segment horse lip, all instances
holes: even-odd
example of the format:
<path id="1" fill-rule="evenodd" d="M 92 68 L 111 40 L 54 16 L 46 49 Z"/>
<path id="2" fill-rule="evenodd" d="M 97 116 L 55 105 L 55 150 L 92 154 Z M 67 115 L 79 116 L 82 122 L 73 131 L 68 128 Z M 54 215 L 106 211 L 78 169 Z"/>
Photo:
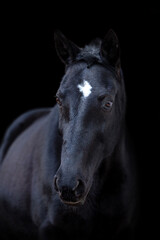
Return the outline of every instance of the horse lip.
<path id="1" fill-rule="evenodd" d="M 72 206 L 77 206 L 85 204 L 84 203 L 83 199 L 81 199 L 75 202 L 67 201 L 61 199 L 61 200 L 64 204 Z"/>
<path id="2" fill-rule="evenodd" d="M 64 204 L 72 206 L 76 206 L 83 205 L 86 199 L 86 197 L 87 195 L 84 196 L 80 199 L 76 201 L 68 201 L 64 200 L 61 196 L 61 194 L 59 191 L 59 195 L 60 199 Z"/>

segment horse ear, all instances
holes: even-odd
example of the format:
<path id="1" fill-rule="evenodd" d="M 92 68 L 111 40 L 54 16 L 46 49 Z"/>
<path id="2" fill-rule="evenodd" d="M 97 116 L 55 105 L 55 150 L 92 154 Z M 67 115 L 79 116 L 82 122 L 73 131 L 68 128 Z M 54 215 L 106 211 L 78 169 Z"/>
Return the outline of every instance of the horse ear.
<path id="1" fill-rule="evenodd" d="M 119 41 L 117 36 L 115 32 L 111 29 L 112 30 L 109 30 L 107 34 L 103 40 L 101 46 L 101 54 L 102 58 L 103 58 L 109 62 L 109 64 L 113 66 L 114 67 L 119 67 L 120 65 L 120 56 Z"/>
<path id="2" fill-rule="evenodd" d="M 77 46 L 72 42 L 65 37 L 61 32 L 57 30 L 56 32 L 55 30 L 54 36 L 55 42 L 55 46 L 57 53 L 57 54 L 61 60 L 64 64 L 67 64 L 75 59 L 77 55 L 80 51 L 80 48 Z"/>

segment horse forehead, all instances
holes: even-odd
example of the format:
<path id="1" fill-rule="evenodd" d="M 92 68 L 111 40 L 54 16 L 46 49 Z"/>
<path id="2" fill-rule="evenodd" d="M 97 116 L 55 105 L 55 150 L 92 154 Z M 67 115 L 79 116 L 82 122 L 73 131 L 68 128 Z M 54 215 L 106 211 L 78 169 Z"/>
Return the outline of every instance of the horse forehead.
<path id="1" fill-rule="evenodd" d="M 85 98 L 89 97 L 93 92 L 95 96 L 97 93 L 98 95 L 101 91 L 102 90 L 113 89 L 115 84 L 114 83 L 113 76 L 107 71 L 102 68 L 97 68 L 97 67 L 90 71 L 83 71 L 83 72 L 80 79 L 79 77 L 79 81 L 77 85 L 76 86 L 81 94 Z"/>
<path id="2" fill-rule="evenodd" d="M 83 83 L 77 85 L 77 87 L 81 93 L 82 93 L 84 98 L 87 98 L 92 92 L 92 87 L 90 83 L 86 80 L 84 78 Z"/>
<path id="3" fill-rule="evenodd" d="M 100 78 L 102 78 L 106 75 L 108 75 L 109 71 L 107 69 L 100 65 L 96 65 L 96 64 L 88 68 L 86 63 L 79 63 L 81 64 L 76 64 L 72 66 L 72 67 L 68 69 L 65 75 L 65 80 L 69 82 L 72 81 L 77 82 L 77 80 L 80 84 L 81 80 L 93 81 L 91 82 L 96 81 Z"/>
<path id="4" fill-rule="evenodd" d="M 103 66 L 95 65 L 88 69 L 87 66 L 88 65 L 80 64 L 80 66 L 78 65 L 74 66 L 68 70 L 63 78 L 60 89 L 65 93 L 65 95 L 73 93 L 72 94 L 72 96 L 77 95 L 79 92 L 83 97 L 84 99 L 88 98 L 91 94 L 92 96 L 94 92 L 94 95 L 99 93 L 100 89 L 107 89 L 109 84 L 111 86 L 113 83 L 112 77 L 111 73 L 102 67 Z"/>

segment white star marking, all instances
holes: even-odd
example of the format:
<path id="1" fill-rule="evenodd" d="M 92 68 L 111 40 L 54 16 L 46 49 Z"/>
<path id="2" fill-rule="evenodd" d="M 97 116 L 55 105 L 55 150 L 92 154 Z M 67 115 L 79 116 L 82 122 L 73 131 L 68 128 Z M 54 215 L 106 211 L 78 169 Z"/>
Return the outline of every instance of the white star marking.
<path id="1" fill-rule="evenodd" d="M 84 98 L 87 98 L 91 93 L 92 86 L 88 83 L 89 82 L 85 80 L 84 79 L 83 84 L 80 85 L 80 84 L 76 87 L 78 87 L 80 92 L 83 94 Z"/>

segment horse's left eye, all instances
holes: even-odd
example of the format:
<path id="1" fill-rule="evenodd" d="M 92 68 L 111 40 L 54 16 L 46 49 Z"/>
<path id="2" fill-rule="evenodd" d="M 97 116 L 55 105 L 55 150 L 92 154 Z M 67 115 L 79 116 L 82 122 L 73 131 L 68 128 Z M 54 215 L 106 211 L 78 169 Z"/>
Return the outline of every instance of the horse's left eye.
<path id="1" fill-rule="evenodd" d="M 108 101 L 104 103 L 103 106 L 104 110 L 108 110 L 107 111 L 111 110 L 113 103 L 112 101 Z"/>

